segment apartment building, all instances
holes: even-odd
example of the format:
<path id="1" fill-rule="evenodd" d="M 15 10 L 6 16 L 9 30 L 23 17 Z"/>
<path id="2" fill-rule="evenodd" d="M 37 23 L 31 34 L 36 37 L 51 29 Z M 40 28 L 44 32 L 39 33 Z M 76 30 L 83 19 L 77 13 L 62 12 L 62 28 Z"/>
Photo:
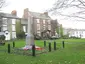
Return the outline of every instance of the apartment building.
<path id="1" fill-rule="evenodd" d="M 12 14 L 4 13 L 0 13 L 0 32 L 2 33 L 3 32 L 5 34 L 6 38 L 6 40 L 9 40 L 13 38 L 16 38 L 16 28 L 15 27 L 16 21 L 21 21 L 21 23 L 23 27 L 23 31 L 26 33 L 28 33 L 28 29 L 29 31 L 28 26 L 28 22 L 31 21 L 31 31 L 33 34 L 34 35 L 43 36 L 41 37 L 54 36 L 56 34 L 55 29 L 56 29 L 57 21 L 58 20 L 53 20 L 49 17 L 48 12 L 41 13 L 29 11 L 29 9 L 27 8 L 25 9 L 24 10 L 23 17 L 21 18 L 17 17 L 17 11 L 15 10 L 10 13 Z M 29 19 L 31 20 L 28 20 Z"/>
<path id="2" fill-rule="evenodd" d="M 78 29 L 66 28 L 68 29 L 64 28 L 64 34 L 69 34 L 69 37 L 74 37 L 85 38 L 85 29 Z"/>
<path id="3" fill-rule="evenodd" d="M 13 13 L 17 11 L 12 11 L 12 14 L 4 13 L 0 13 L 0 33 L 2 33 L 6 36 L 6 40 L 10 40 L 12 38 L 16 38 L 16 29 L 15 28 L 16 20 L 20 20 L 20 18 L 16 16 L 17 15 Z"/>
<path id="4" fill-rule="evenodd" d="M 56 23 L 57 23 L 57 20 L 53 20 L 49 17 L 48 12 L 41 13 L 29 11 L 29 9 L 28 8 L 24 9 L 24 11 L 23 18 L 27 19 L 31 18 L 31 20 L 30 20 L 32 24 L 32 31 L 34 35 L 44 36 L 42 37 L 47 36 L 49 36 L 47 35 L 51 36 L 55 35 L 55 28 L 52 26 Z M 57 25 L 58 24 L 56 24 L 56 25 Z"/>

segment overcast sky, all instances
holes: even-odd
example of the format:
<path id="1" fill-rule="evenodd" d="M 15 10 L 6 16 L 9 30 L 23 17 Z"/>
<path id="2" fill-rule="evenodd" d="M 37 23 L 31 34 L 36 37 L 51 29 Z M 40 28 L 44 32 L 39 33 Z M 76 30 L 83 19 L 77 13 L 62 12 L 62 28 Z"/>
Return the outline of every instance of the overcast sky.
<path id="1" fill-rule="evenodd" d="M 2 9 L 4 11 L 2 12 L 11 13 L 12 10 L 17 10 L 18 16 L 21 17 L 22 17 L 23 13 L 23 11 L 25 8 L 29 8 L 30 11 L 39 12 L 43 13 L 44 11 L 52 7 L 55 1 L 56 0 L 6 0 L 8 4 L 7 5 L 6 7 Z M 68 19 L 64 17 L 60 16 L 52 16 L 53 19 L 57 19 L 60 24 L 63 24 L 64 27 L 71 28 L 77 28 L 81 29 L 81 28 L 85 29 L 85 22 L 77 22 L 72 19 Z M 72 10 L 74 9 L 72 8 L 69 9 L 64 11 L 63 13 L 64 13 L 68 14 L 73 12 L 73 11 L 77 9 Z"/>
<path id="2" fill-rule="evenodd" d="M 29 8 L 30 11 L 39 12 L 43 12 L 49 8 L 51 8 L 54 3 L 55 0 L 7 0 L 7 4 L 8 3 L 6 7 L 2 9 L 5 10 L 3 11 L 9 13 L 13 10 L 17 10 L 18 14 L 18 16 L 21 16 L 23 12 L 23 11 L 25 8 Z"/>

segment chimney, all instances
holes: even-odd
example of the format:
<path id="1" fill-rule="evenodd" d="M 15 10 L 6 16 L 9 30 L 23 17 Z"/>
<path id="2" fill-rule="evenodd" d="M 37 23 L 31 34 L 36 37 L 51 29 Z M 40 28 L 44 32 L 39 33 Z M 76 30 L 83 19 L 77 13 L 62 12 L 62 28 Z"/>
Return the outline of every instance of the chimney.
<path id="1" fill-rule="evenodd" d="M 48 12 L 44 12 L 45 15 L 48 16 Z"/>
<path id="2" fill-rule="evenodd" d="M 24 11 L 23 18 L 28 19 L 28 13 L 29 9 L 28 8 L 24 9 Z"/>
<path id="3" fill-rule="evenodd" d="M 14 9 L 11 13 L 12 15 L 17 16 L 17 11 L 15 10 Z"/>

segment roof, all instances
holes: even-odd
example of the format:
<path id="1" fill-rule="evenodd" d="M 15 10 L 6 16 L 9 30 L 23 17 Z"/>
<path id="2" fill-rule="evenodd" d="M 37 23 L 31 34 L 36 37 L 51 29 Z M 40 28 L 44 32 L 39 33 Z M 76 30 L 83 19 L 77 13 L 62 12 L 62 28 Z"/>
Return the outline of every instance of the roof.
<path id="1" fill-rule="evenodd" d="M 68 30 L 79 31 L 85 31 L 85 29 L 75 29 L 69 28 L 65 28 L 63 29 Z"/>
<path id="2" fill-rule="evenodd" d="M 29 11 L 29 12 L 32 16 L 36 18 L 47 19 L 51 20 L 51 18 L 47 15 L 43 13 L 33 12 Z"/>
<path id="3" fill-rule="evenodd" d="M 18 19 L 20 18 L 11 14 L 5 13 L 0 13 L 0 16 L 6 18 L 11 18 Z"/>

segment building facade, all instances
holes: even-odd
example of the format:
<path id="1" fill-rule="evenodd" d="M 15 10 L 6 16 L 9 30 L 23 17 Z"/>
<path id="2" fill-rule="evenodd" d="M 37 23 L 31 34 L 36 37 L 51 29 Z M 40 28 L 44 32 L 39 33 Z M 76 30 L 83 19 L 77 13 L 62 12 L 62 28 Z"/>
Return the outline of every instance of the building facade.
<path id="1" fill-rule="evenodd" d="M 0 32 L 2 33 L 3 32 L 6 37 L 6 40 L 9 40 L 13 38 L 17 38 L 16 35 L 16 28 L 15 27 L 16 21 L 21 21 L 21 23 L 23 27 L 23 31 L 26 33 L 28 33 L 28 29 L 29 31 L 28 26 L 28 22 L 31 21 L 31 30 L 32 28 L 31 33 L 32 31 L 33 35 L 43 36 L 42 37 L 54 36 L 56 32 L 55 33 L 56 28 L 54 28 L 54 24 L 56 27 L 57 23 L 57 20 L 53 20 L 49 17 L 47 12 L 43 13 L 32 12 L 27 9 L 26 10 L 25 8 L 24 13 L 22 18 L 17 17 L 17 12 L 15 10 L 10 13 L 12 14 L 4 13 L 0 13 Z M 28 20 L 29 19 L 31 20 Z"/>
<path id="2" fill-rule="evenodd" d="M 65 36 L 67 34 L 69 34 L 69 37 L 76 37 L 81 38 L 85 38 L 85 29 L 76 29 L 66 28 L 68 29 L 64 28 L 64 32 Z"/>
<path id="3" fill-rule="evenodd" d="M 6 40 L 9 40 L 13 38 L 16 38 L 16 30 L 15 25 L 17 20 L 20 20 L 20 18 L 15 15 L 6 13 L 0 13 L 0 33 L 3 33 L 6 37 L 5 41 Z"/>
<path id="4" fill-rule="evenodd" d="M 52 20 L 49 16 L 47 12 L 42 13 L 32 12 L 28 10 L 28 8 L 24 10 L 23 18 L 27 19 L 30 18 L 32 19 L 30 20 L 32 24 L 32 31 L 34 35 L 36 35 L 44 37 L 51 36 L 55 35 L 55 28 L 53 26 L 55 23 L 57 26 L 57 20 Z"/>

